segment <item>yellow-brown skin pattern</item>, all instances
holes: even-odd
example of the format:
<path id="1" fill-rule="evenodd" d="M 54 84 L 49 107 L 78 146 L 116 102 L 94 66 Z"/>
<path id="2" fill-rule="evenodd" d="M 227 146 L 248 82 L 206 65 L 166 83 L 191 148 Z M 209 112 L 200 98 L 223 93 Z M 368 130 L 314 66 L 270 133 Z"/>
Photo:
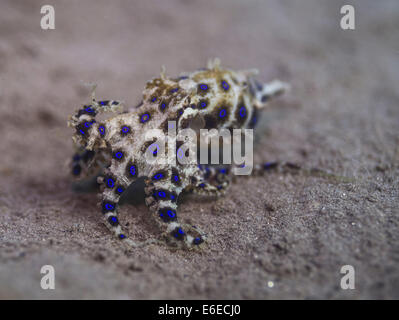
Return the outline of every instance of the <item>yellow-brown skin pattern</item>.
<path id="1" fill-rule="evenodd" d="M 148 82 L 143 92 L 143 101 L 139 107 L 131 109 L 126 113 L 118 114 L 100 123 L 95 122 L 96 113 L 107 111 L 115 112 L 120 110 L 121 102 L 115 100 L 97 101 L 93 96 L 91 104 L 83 107 L 69 120 L 69 125 L 75 128 L 76 132 L 73 139 L 79 149 L 76 158 L 90 152 L 91 158 L 86 161 L 76 160 L 73 165 L 82 167 L 80 175 L 90 173 L 89 169 L 103 169 L 97 181 L 101 184 L 102 210 L 106 225 L 122 242 L 132 246 L 139 245 L 125 234 L 117 218 L 117 206 L 121 195 L 126 188 L 140 177 L 145 177 L 146 203 L 155 222 L 161 231 L 161 239 L 172 247 L 181 248 L 198 248 L 204 243 L 207 237 L 199 228 L 180 223 L 177 218 L 177 198 L 183 191 L 193 191 L 197 193 L 216 196 L 222 195 L 229 186 L 229 166 L 224 166 L 223 174 L 211 167 L 201 167 L 196 164 L 176 165 L 155 162 L 149 165 L 144 154 L 153 145 L 153 141 L 149 142 L 146 136 L 150 129 L 159 129 L 166 133 L 169 121 L 177 121 L 177 131 L 192 126 L 194 122 L 207 129 L 236 128 L 252 127 L 257 116 L 258 110 L 264 107 L 264 97 L 268 98 L 280 93 L 285 89 L 282 83 L 276 82 L 261 86 L 253 81 L 254 71 L 233 71 L 220 68 L 218 59 L 208 64 L 208 69 L 197 71 L 175 79 L 167 78 L 164 71 L 160 77 Z M 172 151 L 175 146 L 167 144 Z"/>

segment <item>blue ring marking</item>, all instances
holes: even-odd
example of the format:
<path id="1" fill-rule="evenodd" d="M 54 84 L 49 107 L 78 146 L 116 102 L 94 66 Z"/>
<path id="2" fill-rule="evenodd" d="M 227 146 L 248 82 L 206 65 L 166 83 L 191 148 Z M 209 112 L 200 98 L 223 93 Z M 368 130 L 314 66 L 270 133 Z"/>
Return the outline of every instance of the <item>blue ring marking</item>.
<path id="1" fill-rule="evenodd" d="M 208 90 L 208 85 L 204 84 L 200 84 L 199 87 L 201 90 L 206 91 Z"/>
<path id="2" fill-rule="evenodd" d="M 115 206 L 111 204 L 107 203 L 104 205 L 104 206 L 106 210 L 107 210 L 111 211 L 115 209 Z"/>
<path id="3" fill-rule="evenodd" d="M 122 234 L 119 234 L 118 238 L 119 236 L 119 239 L 124 239 L 126 236 Z"/>
<path id="4" fill-rule="evenodd" d="M 170 90 L 170 93 L 174 93 L 178 91 L 180 89 L 178 88 L 174 88 Z"/>
<path id="5" fill-rule="evenodd" d="M 179 240 L 183 240 L 184 238 L 185 232 L 179 227 L 180 228 L 176 228 L 172 233 L 176 239 L 177 238 Z"/>
<path id="6" fill-rule="evenodd" d="M 244 118 L 246 115 L 246 110 L 245 106 L 241 106 L 239 110 L 239 114 L 241 118 Z"/>
<path id="7" fill-rule="evenodd" d="M 119 222 L 117 218 L 118 217 L 112 216 L 111 215 L 108 219 L 108 221 L 112 226 L 116 226 L 120 223 Z"/>
<path id="8" fill-rule="evenodd" d="M 153 97 L 151 100 L 151 102 L 153 102 L 157 101 L 157 97 Z"/>
<path id="9" fill-rule="evenodd" d="M 101 125 L 101 126 L 98 127 L 98 128 L 100 135 L 104 135 L 105 133 L 105 127 Z"/>
<path id="10" fill-rule="evenodd" d="M 140 121 L 143 123 L 147 122 L 150 118 L 150 117 L 149 113 L 144 113 L 146 114 L 141 115 Z"/>
<path id="11" fill-rule="evenodd" d="M 170 198 L 172 202 L 175 202 L 175 198 L 176 198 L 174 194 L 172 193 L 170 193 Z"/>
<path id="12" fill-rule="evenodd" d="M 118 159 L 121 159 L 123 157 L 123 153 L 120 151 L 119 151 L 115 153 L 115 157 Z"/>
<path id="13" fill-rule="evenodd" d="M 207 103 L 205 101 L 201 101 L 203 102 L 200 102 L 200 108 L 206 108 L 207 107 Z"/>
<path id="14" fill-rule="evenodd" d="M 130 128 L 127 126 L 123 126 L 121 130 L 123 133 L 129 133 L 130 132 Z"/>
<path id="15" fill-rule="evenodd" d="M 173 219 L 175 216 L 176 218 L 176 213 L 172 210 L 168 210 L 167 213 L 169 217 Z"/>
<path id="16" fill-rule="evenodd" d="M 103 106 L 107 105 L 109 102 L 110 101 L 105 100 L 107 101 L 99 101 L 99 104 Z"/>
<path id="17" fill-rule="evenodd" d="M 95 124 L 95 120 L 93 120 L 89 122 L 85 122 L 84 125 L 86 128 L 90 128 L 93 124 L 94 122 Z"/>
<path id="18" fill-rule="evenodd" d="M 205 187 L 205 183 L 201 183 L 199 186 L 200 188 L 204 188 Z"/>
<path id="19" fill-rule="evenodd" d="M 225 81 L 223 79 L 222 83 L 222 87 L 226 92 L 229 88 L 229 84 Z"/>
<path id="20" fill-rule="evenodd" d="M 167 222 L 176 221 L 177 219 L 176 211 L 170 208 L 163 208 L 161 209 L 160 209 L 158 213 L 159 213 L 159 217 L 165 222 Z"/>
<path id="21" fill-rule="evenodd" d="M 106 200 L 105 199 L 102 203 L 102 213 L 104 214 L 108 212 L 112 211 L 116 209 L 116 204 L 110 201 Z"/>
<path id="22" fill-rule="evenodd" d="M 166 195 L 165 191 L 158 191 L 158 197 L 163 198 L 167 197 L 166 196 Z"/>
<path id="23" fill-rule="evenodd" d="M 124 192 L 124 189 L 122 187 L 118 187 L 116 190 L 118 194 L 119 193 L 120 194 Z"/>
<path id="24" fill-rule="evenodd" d="M 222 169 L 220 169 L 219 172 L 224 174 L 228 171 L 224 168 Z"/>
<path id="25" fill-rule="evenodd" d="M 79 132 L 83 135 L 85 135 L 85 132 L 81 129 L 79 129 Z"/>
<path id="26" fill-rule="evenodd" d="M 222 109 L 219 113 L 219 117 L 222 118 L 224 118 L 226 115 L 227 114 L 226 109 Z"/>
<path id="27" fill-rule="evenodd" d="M 94 109 L 90 107 L 86 107 L 88 108 L 85 108 L 85 111 L 89 113 L 93 113 L 94 111 Z"/>
<path id="28" fill-rule="evenodd" d="M 115 184 L 113 179 L 112 178 L 108 178 L 106 182 L 106 183 L 109 188 L 113 188 Z"/>
<path id="29" fill-rule="evenodd" d="M 178 183 L 179 181 L 179 176 L 178 175 L 174 175 L 173 177 L 174 181 Z"/>
<path id="30" fill-rule="evenodd" d="M 194 239 L 193 242 L 195 245 L 198 245 L 202 243 L 203 241 L 204 240 L 200 237 L 198 237 Z"/>
<path id="31" fill-rule="evenodd" d="M 158 173 L 154 175 L 153 178 L 154 180 L 158 180 L 164 178 L 164 174 L 162 173 Z"/>
<path id="32" fill-rule="evenodd" d="M 161 110 L 164 110 L 166 107 L 166 103 L 162 103 L 160 106 Z"/>
<path id="33" fill-rule="evenodd" d="M 135 176 L 136 172 L 136 166 L 135 165 L 131 165 L 129 169 L 130 174 L 133 176 Z"/>

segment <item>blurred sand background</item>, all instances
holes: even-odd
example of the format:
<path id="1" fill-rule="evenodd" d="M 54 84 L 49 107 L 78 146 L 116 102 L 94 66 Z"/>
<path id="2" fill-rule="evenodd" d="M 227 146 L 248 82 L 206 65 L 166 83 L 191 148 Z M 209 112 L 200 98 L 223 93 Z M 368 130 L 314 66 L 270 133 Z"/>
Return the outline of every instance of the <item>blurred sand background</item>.
<path id="1" fill-rule="evenodd" d="M 281 1 L 188 1 L 30 1 L 0 0 L 0 298 L 66 299 L 107 298 L 160 299 L 195 298 L 236 299 L 308 298 L 399 298 L 399 150 L 399 1 L 333 1 L 329 0 Z M 261 177 L 244 179 L 232 186 L 228 196 L 214 201 L 188 199 L 181 204 L 180 216 L 183 221 L 191 221 L 206 230 L 211 238 L 207 249 L 199 253 L 172 251 L 158 245 L 126 252 L 103 225 L 95 193 L 78 193 L 71 188 L 72 180 L 65 163 L 72 155 L 71 129 L 66 127 L 67 116 L 88 100 L 89 91 L 84 82 L 97 82 L 97 97 L 125 100 L 130 107 L 139 102 L 146 81 L 158 75 L 162 64 L 166 66 L 168 75 L 173 76 L 205 66 L 208 58 L 220 57 L 224 66 L 236 69 L 259 68 L 262 82 L 277 78 L 292 83 L 292 92 L 271 104 L 257 131 L 256 160 L 276 160 L 296 162 L 306 167 L 317 167 L 352 180 L 345 183 L 318 177 L 274 173 Z M 134 240 L 157 236 L 144 203 L 125 200 L 119 214 Z M 340 9 L 343 4 L 355 4 L 357 30 L 345 31 L 340 28 Z M 45 4 L 55 5 L 55 30 L 40 30 L 40 7 Z M 340 289 L 340 267 L 349 264 L 356 269 L 356 290 Z M 56 290 L 40 289 L 40 267 L 46 264 L 55 266 Z"/>

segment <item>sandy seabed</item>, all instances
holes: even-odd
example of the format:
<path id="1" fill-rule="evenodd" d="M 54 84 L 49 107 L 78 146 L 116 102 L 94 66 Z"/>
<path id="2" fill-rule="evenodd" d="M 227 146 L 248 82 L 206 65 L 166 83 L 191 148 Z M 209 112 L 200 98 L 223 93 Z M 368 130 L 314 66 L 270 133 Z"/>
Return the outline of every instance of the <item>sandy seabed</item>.
<path id="1" fill-rule="evenodd" d="M 399 148 L 399 5 L 397 1 L 356 1 L 356 30 L 342 30 L 339 26 L 341 1 L 112 1 L 51 1 L 55 8 L 56 30 L 40 30 L 40 1 L 1 1 L 0 21 L 0 299 L 67 299 L 106 298 L 159 299 L 226 299 L 325 298 L 330 299 L 399 298 Z M 290 161 L 309 168 L 316 167 L 349 179 L 344 181 L 314 176 L 275 173 L 241 180 L 233 186 L 225 197 L 210 202 L 188 197 L 180 206 L 180 216 L 183 221 L 195 223 L 208 232 L 211 241 L 203 252 L 172 251 L 156 245 L 127 251 L 114 239 L 103 224 L 95 192 L 77 192 L 65 163 L 72 155 L 71 129 L 66 127 L 67 117 L 88 100 L 89 91 L 85 83 L 97 82 L 97 97 L 124 100 L 130 106 L 137 104 L 146 81 L 159 74 L 161 65 L 166 65 L 169 76 L 203 67 L 212 56 L 221 58 L 223 66 L 236 69 L 259 68 L 262 82 L 277 78 L 292 83 L 292 92 L 271 104 L 257 129 L 256 159 Z M 119 214 L 133 239 L 142 240 L 157 235 L 143 202 L 125 200 Z M 41 290 L 40 267 L 49 264 L 55 267 L 56 290 Z M 342 290 L 340 268 L 351 264 L 356 270 L 356 290 Z"/>

